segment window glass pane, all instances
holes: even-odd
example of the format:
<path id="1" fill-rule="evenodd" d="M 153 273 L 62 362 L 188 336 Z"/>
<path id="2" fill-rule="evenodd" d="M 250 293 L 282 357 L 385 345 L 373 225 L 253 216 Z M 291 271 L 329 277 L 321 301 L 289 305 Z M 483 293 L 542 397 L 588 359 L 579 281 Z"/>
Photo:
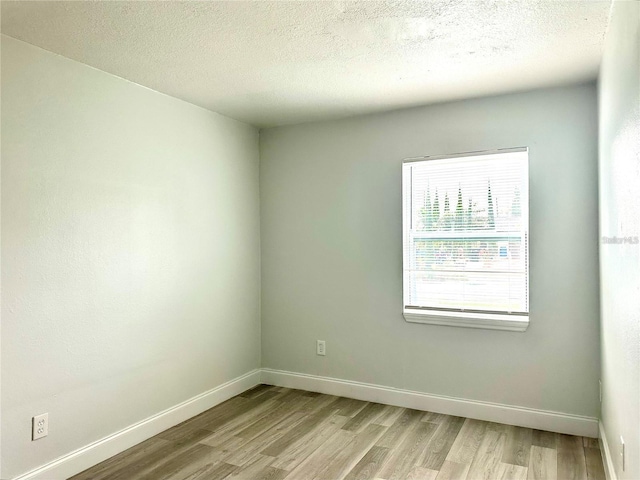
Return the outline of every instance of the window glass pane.
<path id="1" fill-rule="evenodd" d="M 528 198 L 527 151 L 521 151 L 407 162 L 403 166 L 404 290 L 405 306 L 443 309 L 519 313 L 528 313 Z"/>

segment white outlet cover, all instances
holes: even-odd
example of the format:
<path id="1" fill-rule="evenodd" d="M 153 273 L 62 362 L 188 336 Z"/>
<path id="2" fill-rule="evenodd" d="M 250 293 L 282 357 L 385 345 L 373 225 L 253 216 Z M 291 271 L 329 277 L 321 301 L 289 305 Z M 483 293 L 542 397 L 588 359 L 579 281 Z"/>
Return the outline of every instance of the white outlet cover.
<path id="1" fill-rule="evenodd" d="M 602 402 L 602 382 L 603 381 L 599 380 L 599 400 L 601 404 Z"/>
<path id="2" fill-rule="evenodd" d="M 48 412 L 40 415 L 33 417 L 32 422 L 32 440 L 36 440 L 48 436 Z"/>
<path id="3" fill-rule="evenodd" d="M 326 345 L 325 341 L 321 340 L 317 340 L 317 355 L 323 356 L 326 355 Z"/>

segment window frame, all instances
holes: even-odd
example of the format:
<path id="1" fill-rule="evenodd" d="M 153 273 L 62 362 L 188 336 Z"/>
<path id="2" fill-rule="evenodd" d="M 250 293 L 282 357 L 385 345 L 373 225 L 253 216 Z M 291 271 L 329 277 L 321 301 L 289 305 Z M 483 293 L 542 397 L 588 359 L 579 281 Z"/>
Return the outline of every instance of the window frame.
<path id="1" fill-rule="evenodd" d="M 403 159 L 401 166 L 402 223 L 402 311 L 404 319 L 408 322 L 425 324 L 523 332 L 528 328 L 530 312 L 530 265 L 529 261 L 530 253 L 530 197 L 529 152 L 528 146 L 511 148 L 465 152 L 453 154 L 413 157 Z M 416 307 L 412 308 L 405 305 L 405 288 L 409 288 L 406 281 L 406 266 L 407 256 L 405 250 L 408 232 L 405 223 L 412 214 L 411 207 L 406 205 L 407 195 L 406 189 L 412 186 L 405 184 L 404 168 L 406 164 L 434 160 L 458 159 L 466 157 L 471 157 L 500 154 L 519 153 L 525 152 L 527 156 L 527 170 L 526 185 L 527 191 L 526 246 L 525 253 L 527 296 L 527 312 L 510 313 L 506 312 L 489 312 L 460 309 L 460 311 L 425 307 Z"/>

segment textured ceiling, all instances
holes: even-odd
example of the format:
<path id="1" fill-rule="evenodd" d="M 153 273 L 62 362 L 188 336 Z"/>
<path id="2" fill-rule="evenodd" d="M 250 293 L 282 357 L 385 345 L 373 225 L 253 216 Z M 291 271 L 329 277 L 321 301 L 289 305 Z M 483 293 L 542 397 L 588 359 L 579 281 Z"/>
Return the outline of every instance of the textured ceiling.
<path id="1" fill-rule="evenodd" d="M 2 32 L 8 35 L 132 81 L 257 126 L 270 126 L 338 117 L 409 106 L 587 80 L 596 78 L 611 1 L 511 0 L 438 0 L 434 1 L 370 1 L 350 2 L 310 1 L 154 2 L 70 1 L 2 1 Z"/>

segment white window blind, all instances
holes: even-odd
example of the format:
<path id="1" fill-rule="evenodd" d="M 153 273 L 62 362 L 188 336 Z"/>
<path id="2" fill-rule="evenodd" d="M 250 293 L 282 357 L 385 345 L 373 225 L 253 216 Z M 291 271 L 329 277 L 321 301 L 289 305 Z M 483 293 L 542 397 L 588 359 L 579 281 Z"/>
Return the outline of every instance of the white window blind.
<path id="1" fill-rule="evenodd" d="M 468 314 L 528 315 L 528 152 L 525 148 L 442 157 L 428 157 L 406 160 L 403 164 L 403 291 L 405 312 L 439 312 L 444 315 L 462 316 Z"/>

